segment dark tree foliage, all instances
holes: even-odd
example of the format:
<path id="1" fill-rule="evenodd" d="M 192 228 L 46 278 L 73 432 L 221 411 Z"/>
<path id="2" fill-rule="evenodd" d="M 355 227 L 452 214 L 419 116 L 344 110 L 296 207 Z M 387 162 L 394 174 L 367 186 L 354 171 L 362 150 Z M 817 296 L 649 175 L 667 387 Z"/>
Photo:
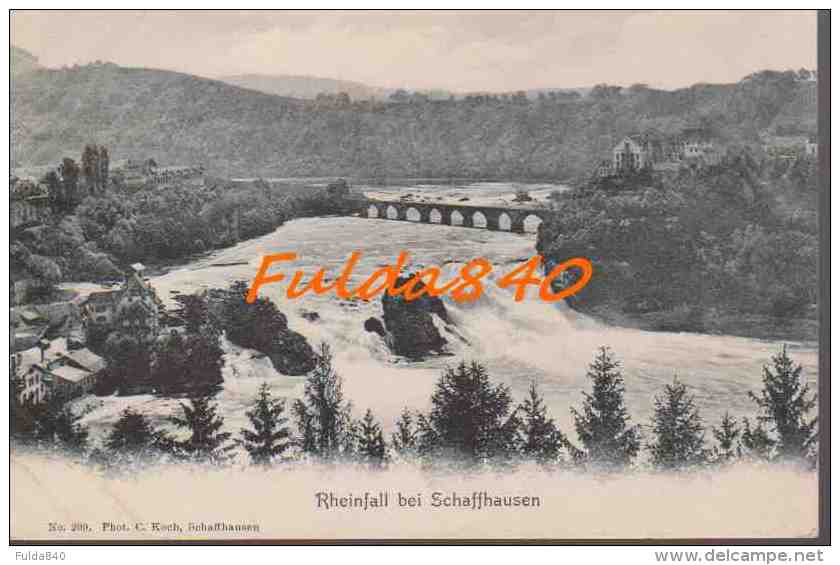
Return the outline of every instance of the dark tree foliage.
<path id="1" fill-rule="evenodd" d="M 155 391 L 166 394 L 189 392 L 201 394 L 208 394 L 216 391 L 223 381 L 222 370 L 224 363 L 224 353 L 221 347 L 220 333 L 214 325 L 206 325 L 200 327 L 196 333 L 173 333 L 159 340 L 155 346 L 155 360 L 152 371 L 151 382 Z"/>
<path id="2" fill-rule="evenodd" d="M 85 145 L 81 159 L 81 175 L 84 180 L 90 194 L 94 194 L 98 191 L 100 184 L 99 175 L 100 177 L 99 154 L 99 149 L 94 145 Z"/>
<path id="3" fill-rule="evenodd" d="M 304 452 L 325 459 L 332 459 L 344 454 L 349 454 L 352 441 L 352 423 L 350 415 L 351 405 L 344 398 L 341 378 L 335 371 L 332 364 L 332 354 L 328 344 L 323 343 L 317 358 L 316 367 L 307 378 L 304 388 L 304 397 L 294 403 L 293 408 L 300 436 L 298 442 Z"/>
<path id="4" fill-rule="evenodd" d="M 24 389 L 24 380 L 20 377 L 9 379 L 9 397 L 10 437 L 23 440 L 31 439 L 35 429 L 35 412 L 32 404 L 21 400 L 21 394 Z"/>
<path id="5" fill-rule="evenodd" d="M 32 438 L 37 441 L 55 444 L 72 451 L 80 451 L 85 449 L 87 445 L 89 432 L 88 428 L 80 423 L 82 416 L 75 414 L 62 398 L 52 395 L 43 402 L 31 406 L 34 423 Z"/>
<path id="6" fill-rule="evenodd" d="M 53 213 L 59 213 L 63 212 L 66 204 L 64 200 L 62 185 L 58 174 L 54 171 L 48 171 L 41 181 L 46 185 L 50 207 Z"/>
<path id="7" fill-rule="evenodd" d="M 61 193 L 60 206 L 63 211 L 70 211 L 78 205 L 82 198 L 78 186 L 78 181 L 80 173 L 80 168 L 73 159 L 64 157 L 59 168 L 59 175 L 61 186 Z"/>
<path id="8" fill-rule="evenodd" d="M 213 310 L 219 312 L 220 323 L 230 341 L 239 346 L 254 349 L 268 355 L 275 369 L 284 374 L 293 375 L 304 375 L 313 370 L 316 364 L 316 354 L 304 336 L 289 329 L 285 315 L 267 298 L 259 297 L 251 304 L 247 303 L 248 284 L 243 281 L 237 281 L 228 289 L 222 292 L 221 308 L 217 308 L 215 304 Z"/>
<path id="9" fill-rule="evenodd" d="M 404 408 L 399 418 L 396 423 L 396 430 L 392 433 L 391 440 L 391 445 L 394 451 L 401 455 L 411 455 L 416 453 L 417 443 L 417 429 L 414 415 L 408 408 Z"/>
<path id="10" fill-rule="evenodd" d="M 638 453 L 641 441 L 641 433 L 639 427 L 630 425 L 630 418 L 624 402 L 624 381 L 619 369 L 620 363 L 615 360 L 607 347 L 601 347 L 593 363 L 590 364 L 587 376 L 592 382 L 592 393 L 584 393 L 584 400 L 582 410 L 571 409 L 577 434 L 583 449 L 572 448 L 573 456 L 580 462 L 597 468 L 610 469 L 617 469 L 628 465 Z"/>
<path id="11" fill-rule="evenodd" d="M 386 446 L 381 425 L 375 419 L 371 410 L 368 409 L 363 418 L 354 424 L 355 446 L 355 454 L 357 459 L 373 468 L 381 468 L 387 463 Z"/>
<path id="12" fill-rule="evenodd" d="M 536 383 L 532 381 L 529 391 L 529 396 L 518 406 L 517 415 L 520 424 L 518 429 L 521 455 L 544 465 L 560 462 L 562 447 L 568 443 L 567 439 L 548 415 L 544 401 L 537 388 Z"/>
<path id="13" fill-rule="evenodd" d="M 741 430 L 736 420 L 726 412 L 720 422 L 720 427 L 713 427 L 712 431 L 717 443 L 713 448 L 712 457 L 713 461 L 720 463 L 726 463 L 735 460 L 741 456 L 741 446 L 740 442 Z"/>
<path id="14" fill-rule="evenodd" d="M 775 442 L 761 420 L 751 425 L 749 419 L 744 418 L 743 425 L 743 430 L 741 434 L 743 447 L 751 458 L 767 461 L 773 459 Z"/>
<path id="15" fill-rule="evenodd" d="M 269 464 L 277 457 L 281 456 L 290 446 L 290 433 L 286 424 L 288 419 L 284 416 L 285 408 L 285 400 L 272 398 L 268 384 L 263 382 L 253 407 L 245 413 L 251 424 L 251 429 L 243 428 L 240 433 L 241 437 L 240 443 L 249 454 L 253 463 L 258 464 Z"/>
<path id="16" fill-rule="evenodd" d="M 110 158 L 109 153 L 106 147 L 100 145 L 99 150 L 98 169 L 98 188 L 102 191 L 108 188 L 109 176 Z"/>
<path id="17" fill-rule="evenodd" d="M 184 333 L 174 330 L 167 336 L 158 340 L 155 345 L 155 359 L 152 371 L 152 383 L 156 391 L 169 394 L 174 393 L 190 392 L 208 394 L 214 391 L 223 382 L 222 369 L 224 362 L 219 323 L 209 309 L 206 295 L 180 295 L 175 298 L 178 305 L 173 316 L 184 324 Z"/>
<path id="18" fill-rule="evenodd" d="M 693 397 L 688 391 L 686 386 L 675 377 L 673 383 L 665 385 L 663 393 L 655 398 L 654 415 L 652 419 L 654 440 L 649 446 L 654 466 L 666 470 L 679 470 L 704 464 L 707 459 L 707 453 L 704 447 L 704 427 Z"/>
<path id="19" fill-rule="evenodd" d="M 244 281 L 235 281 L 228 290 L 224 301 L 222 317 L 224 321 L 224 327 L 228 339 L 238 345 L 264 352 L 270 351 L 273 346 L 275 336 L 287 328 L 287 321 L 285 315 L 267 298 L 259 296 L 253 304 L 249 304 L 245 301 L 249 288 L 248 284 Z"/>
<path id="20" fill-rule="evenodd" d="M 163 432 L 156 430 L 144 415 L 130 408 L 126 408 L 115 423 L 105 441 L 105 447 L 110 450 L 135 454 L 147 453 L 153 450 L 164 450 L 170 441 Z"/>
<path id="21" fill-rule="evenodd" d="M 512 399 L 508 388 L 501 384 L 492 386 L 486 368 L 477 362 L 468 363 L 462 362 L 456 367 L 446 369 L 437 384 L 432 397 L 432 409 L 428 415 L 420 415 L 418 419 L 418 446 L 421 454 L 434 456 L 450 462 L 470 464 L 504 462 L 515 454 L 518 421 L 511 409 Z"/>
<path id="22" fill-rule="evenodd" d="M 197 333 L 206 325 L 211 322 L 211 317 L 207 297 L 200 294 L 179 294 L 174 299 L 177 305 L 173 310 L 172 315 L 184 325 L 187 332 L 192 333 Z"/>
<path id="23" fill-rule="evenodd" d="M 218 464 L 228 461 L 231 456 L 229 452 L 236 446 L 227 442 L 231 436 L 230 432 L 220 432 L 225 420 L 217 414 L 217 406 L 211 402 L 209 396 L 194 396 L 189 398 L 188 403 L 179 403 L 182 415 L 170 417 L 170 422 L 179 428 L 190 431 L 190 437 L 185 440 L 175 440 L 174 445 L 176 452 L 196 461 Z"/>
<path id="24" fill-rule="evenodd" d="M 107 388 L 116 390 L 121 394 L 128 394 L 134 391 L 142 391 L 151 390 L 151 369 L 152 351 L 150 346 L 145 339 L 140 338 L 120 332 L 115 332 L 110 334 L 105 343 L 104 350 L 104 356 L 107 362 L 106 374 L 103 378 L 105 382 L 103 392 L 108 392 Z"/>
<path id="25" fill-rule="evenodd" d="M 772 357 L 773 367 L 763 367 L 763 389 L 757 394 L 750 392 L 749 396 L 754 400 L 760 409 L 759 422 L 770 424 L 775 436 L 773 443 L 776 456 L 784 460 L 791 460 L 812 458 L 818 441 L 817 428 L 817 417 L 809 417 L 817 402 L 816 394 L 810 394 L 810 388 L 802 376 L 802 366 L 795 364 L 788 354 L 785 346 L 781 352 Z"/>

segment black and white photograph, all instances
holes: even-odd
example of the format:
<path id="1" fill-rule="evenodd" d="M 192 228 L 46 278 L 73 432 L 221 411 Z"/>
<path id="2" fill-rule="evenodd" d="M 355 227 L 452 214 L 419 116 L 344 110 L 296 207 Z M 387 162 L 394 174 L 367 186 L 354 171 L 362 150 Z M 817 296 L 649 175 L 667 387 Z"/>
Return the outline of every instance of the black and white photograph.
<path id="1" fill-rule="evenodd" d="M 830 62 L 818 56 L 818 36 L 829 31 L 830 15 L 812 10 L 393 10 L 10 10 L 9 365 L 10 544 L 161 544 L 674 543 L 828 543 L 828 199 Z"/>

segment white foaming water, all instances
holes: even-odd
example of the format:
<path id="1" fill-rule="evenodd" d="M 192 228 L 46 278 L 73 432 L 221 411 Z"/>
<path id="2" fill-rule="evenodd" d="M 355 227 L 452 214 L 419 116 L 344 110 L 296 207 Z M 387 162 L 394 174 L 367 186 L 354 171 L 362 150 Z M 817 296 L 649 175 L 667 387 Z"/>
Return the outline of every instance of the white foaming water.
<path id="1" fill-rule="evenodd" d="M 188 520 L 215 515 L 223 507 L 226 520 L 263 523 L 266 537 L 512 537 L 715 537 L 812 535 L 816 527 L 817 487 L 816 474 L 743 464 L 731 469 L 681 477 L 638 471 L 609 480 L 575 473 L 549 475 L 524 468 L 510 474 L 438 477 L 398 463 L 376 474 L 342 466 L 325 473 L 302 465 L 280 465 L 269 472 L 239 467 L 218 471 L 172 467 L 121 479 L 107 479 L 69 462 L 20 455 L 11 462 L 17 536 L 37 537 L 45 520 L 63 516 L 95 522 L 128 512 L 135 520 L 158 519 L 163 507 L 168 520 Z M 413 363 L 392 355 L 380 337 L 363 329 L 365 319 L 382 315 L 381 301 L 342 301 L 330 295 L 286 300 L 284 282 L 264 287 L 261 295 L 270 297 L 287 316 L 291 328 L 305 335 L 314 347 L 320 340 L 330 343 L 356 417 L 370 407 L 389 431 L 402 408 L 426 409 L 436 381 L 445 365 L 476 358 L 486 364 L 494 381 L 509 384 L 517 402 L 523 398 L 532 379 L 539 384 L 552 415 L 571 438 L 575 439 L 568 408 L 581 404 L 581 392 L 589 388 L 584 371 L 600 345 L 609 345 L 623 362 L 628 407 L 634 422 L 648 424 L 655 394 L 676 374 L 693 389 L 706 424 L 715 424 L 725 410 L 737 417 L 755 414 L 746 392 L 761 387 L 761 367 L 782 344 L 735 337 L 648 332 L 606 327 L 559 304 L 540 303 L 533 288 L 525 301 L 515 303 L 511 294 L 485 279 L 483 298 L 473 303 L 445 302 L 453 327 L 436 320 L 453 354 Z M 451 272 L 476 256 L 491 260 L 497 278 L 534 254 L 534 236 L 453 227 L 355 218 L 317 218 L 292 221 L 272 233 L 222 251 L 151 280 L 164 301 L 171 301 L 172 293 L 224 287 L 236 280 L 252 280 L 265 253 L 298 252 L 298 261 L 278 268 L 289 276 L 299 268 L 310 276 L 323 266 L 335 277 L 353 250 L 364 253 L 350 285 L 355 286 L 380 266 L 393 262 L 401 250 L 410 250 L 413 265 L 439 265 Z M 326 489 L 345 495 L 363 490 L 420 493 L 428 499 L 432 490 L 538 494 L 545 499 L 539 512 L 478 513 L 460 509 L 453 520 L 431 510 L 407 513 L 396 509 L 351 520 L 349 514 L 318 511 L 313 503 L 314 492 Z M 300 395 L 304 378 L 278 374 L 265 357 L 225 342 L 224 390 L 216 397 L 227 430 L 235 435 L 247 424 L 244 414 L 263 381 L 277 394 L 291 399 Z M 123 409 L 132 405 L 162 427 L 178 408 L 178 400 L 145 396 L 88 398 L 81 402 L 91 409 L 83 420 L 99 442 Z M 788 347 L 810 381 L 817 378 L 817 346 L 799 343 Z M 302 310 L 319 313 L 315 322 L 301 316 Z M 59 495 L 42 486 L 64 484 Z M 37 524 L 40 530 L 24 531 L 24 524 Z"/>
<path id="2" fill-rule="evenodd" d="M 523 398 L 532 379 L 538 383 L 555 418 L 566 431 L 571 431 L 570 407 L 580 404 L 581 392 L 589 387 L 584 374 L 599 345 L 610 345 L 624 366 L 628 407 L 635 422 L 648 423 L 652 410 L 653 396 L 676 375 L 694 391 L 704 419 L 714 425 L 726 410 L 737 417 L 755 413 L 746 393 L 761 386 L 761 368 L 782 344 L 738 337 L 650 332 L 607 327 L 560 304 L 548 304 L 538 300 L 533 286 L 524 302 L 514 302 L 511 291 L 499 289 L 492 281 L 534 254 L 535 236 L 435 225 L 341 217 L 294 220 L 267 235 L 237 245 L 150 280 L 165 301 L 171 300 L 171 291 L 189 292 L 206 288 L 222 288 L 236 280 L 252 280 L 264 254 L 295 251 L 299 259 L 271 270 L 288 275 L 284 282 L 263 286 L 261 295 L 271 298 L 288 317 L 290 327 L 306 336 L 315 347 L 322 340 L 333 346 L 336 366 L 344 380 L 346 396 L 354 402 L 357 415 L 370 406 L 389 429 L 403 407 L 424 409 L 443 366 L 474 358 L 486 364 L 494 381 L 509 384 L 517 401 Z M 495 266 L 492 276 L 484 280 L 484 296 L 474 303 L 445 302 L 455 328 L 440 327 L 453 355 L 413 362 L 393 356 L 379 336 L 362 329 L 366 318 L 383 316 L 379 297 L 370 301 L 343 301 L 331 295 L 285 299 L 286 284 L 295 270 L 304 270 L 306 281 L 322 266 L 336 278 L 353 250 L 363 252 L 350 283 L 355 287 L 377 268 L 394 262 L 402 249 L 410 252 L 412 266 L 440 266 L 452 274 L 473 257 L 485 257 Z M 231 347 L 225 371 L 225 390 L 219 397 L 224 415 L 238 422 L 260 382 L 267 380 L 281 395 L 299 395 L 301 378 L 277 374 L 266 360 Z M 788 344 L 795 360 L 803 365 L 809 381 L 817 379 L 817 350 L 815 344 Z M 95 427 L 112 423 L 110 411 L 95 410 L 85 419 Z M 141 396 L 148 411 L 156 402 L 171 409 L 171 402 Z M 319 319 L 311 322 L 300 315 L 304 311 L 317 311 Z M 437 191 L 457 194 L 456 188 L 448 187 Z M 418 187 L 403 189 L 418 194 Z M 119 404 L 135 402 L 126 397 Z M 598 285 L 597 276 L 589 284 Z"/>

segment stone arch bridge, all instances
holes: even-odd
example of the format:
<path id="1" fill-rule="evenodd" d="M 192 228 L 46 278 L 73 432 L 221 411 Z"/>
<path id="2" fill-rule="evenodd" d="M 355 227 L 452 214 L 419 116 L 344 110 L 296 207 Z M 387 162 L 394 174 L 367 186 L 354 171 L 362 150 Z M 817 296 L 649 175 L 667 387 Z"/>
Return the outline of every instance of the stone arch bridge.
<path id="1" fill-rule="evenodd" d="M 383 219 L 466 227 L 520 233 L 526 233 L 526 223 L 530 225 L 547 220 L 552 212 L 546 209 L 529 209 L 420 202 L 402 201 L 388 201 L 368 199 L 357 199 L 354 211 L 359 213 L 360 217 L 375 219 Z"/>

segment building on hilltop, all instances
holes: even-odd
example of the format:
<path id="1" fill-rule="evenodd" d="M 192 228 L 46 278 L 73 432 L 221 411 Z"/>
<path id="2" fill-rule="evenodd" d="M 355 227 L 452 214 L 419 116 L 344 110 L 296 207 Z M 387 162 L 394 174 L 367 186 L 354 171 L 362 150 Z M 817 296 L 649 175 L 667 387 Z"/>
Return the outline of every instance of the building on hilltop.
<path id="1" fill-rule="evenodd" d="M 40 225 L 48 221 L 51 215 L 49 192 L 46 186 L 31 178 L 21 178 L 10 174 L 10 223 L 12 229 Z"/>
<path id="2" fill-rule="evenodd" d="M 113 182 L 129 190 L 138 190 L 144 188 L 165 186 L 175 183 L 187 183 L 193 185 L 203 186 L 205 175 L 204 167 L 200 165 L 176 166 L 159 166 L 154 159 L 149 158 L 144 160 L 128 159 L 116 161 L 112 166 L 112 174 Z"/>
<path id="3" fill-rule="evenodd" d="M 145 187 L 149 175 L 156 164 L 153 159 L 140 160 L 130 159 L 122 159 L 114 162 L 111 166 L 111 177 L 113 183 L 119 185 L 128 190 L 136 190 Z"/>
<path id="4" fill-rule="evenodd" d="M 716 143 L 701 129 L 684 129 L 679 136 L 666 136 L 653 132 L 625 136 L 612 149 L 612 156 L 608 171 L 606 162 L 600 162 L 595 172 L 598 177 L 618 176 L 636 173 L 647 170 L 654 172 L 677 171 L 683 168 L 693 168 L 717 165 L 722 161 L 724 154 L 722 148 Z"/>
<path id="5" fill-rule="evenodd" d="M 801 135 L 774 135 L 768 132 L 762 132 L 759 136 L 762 146 L 763 151 L 769 156 L 774 158 L 789 159 L 793 159 L 804 154 L 807 155 L 816 155 L 817 145 L 815 136 Z"/>
<path id="6" fill-rule="evenodd" d="M 619 174 L 642 170 L 650 165 L 652 161 L 652 148 L 649 143 L 649 140 L 640 135 L 631 135 L 623 138 L 612 150 L 613 156 L 613 169 L 615 174 Z"/>
<path id="7" fill-rule="evenodd" d="M 604 178 L 612 176 L 614 172 L 613 167 L 613 163 L 609 160 L 604 159 L 600 161 L 596 169 L 596 176 L 600 178 Z"/>
<path id="8" fill-rule="evenodd" d="M 159 167 L 154 169 L 150 175 L 150 183 L 155 186 L 160 186 L 170 184 L 176 182 L 187 182 L 191 184 L 199 183 L 203 183 L 204 177 L 204 169 L 202 165 L 196 166 L 179 166 Z"/>

